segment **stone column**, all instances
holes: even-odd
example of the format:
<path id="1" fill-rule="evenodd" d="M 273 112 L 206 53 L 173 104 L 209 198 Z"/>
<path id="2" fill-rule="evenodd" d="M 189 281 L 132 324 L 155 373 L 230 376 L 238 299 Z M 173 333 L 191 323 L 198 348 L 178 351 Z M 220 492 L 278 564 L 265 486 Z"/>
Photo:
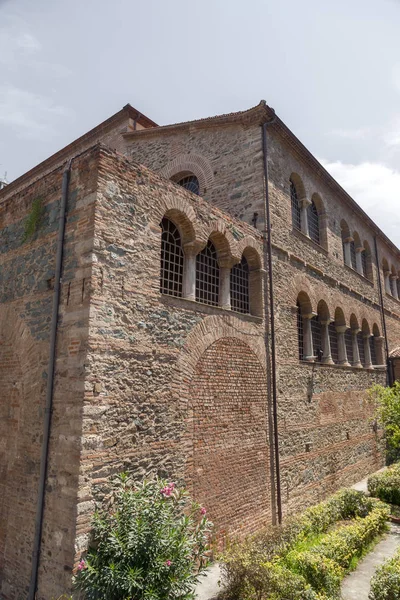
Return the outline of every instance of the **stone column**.
<path id="1" fill-rule="evenodd" d="M 386 293 L 390 294 L 391 296 L 390 279 L 390 271 L 384 271 L 384 285 Z"/>
<path id="2" fill-rule="evenodd" d="M 308 216 L 307 210 L 309 205 L 311 204 L 311 201 L 306 198 L 302 198 L 299 202 L 301 210 L 300 216 L 301 220 L 301 229 L 302 233 L 309 237 Z"/>
<path id="3" fill-rule="evenodd" d="M 196 251 L 194 247 L 190 245 L 184 245 L 184 259 L 183 282 L 183 298 L 195 301 L 196 297 Z"/>
<path id="4" fill-rule="evenodd" d="M 310 362 L 314 362 L 315 360 L 313 346 L 312 334 L 311 327 L 311 320 L 314 316 L 311 312 L 310 314 L 302 315 L 303 323 L 303 360 Z"/>
<path id="5" fill-rule="evenodd" d="M 365 363 L 365 368 L 371 370 L 373 370 L 373 368 L 370 349 L 370 334 L 363 334 L 364 349 L 365 359 L 366 365 Z"/>
<path id="6" fill-rule="evenodd" d="M 364 276 L 366 275 L 363 273 L 362 254 L 363 250 L 364 252 L 364 248 L 362 247 L 358 247 L 360 248 L 356 248 L 356 268 L 358 273 Z"/>
<path id="7" fill-rule="evenodd" d="M 394 298 L 398 300 L 399 299 L 398 292 L 397 283 L 398 277 L 395 275 L 390 275 L 391 287 L 391 291 Z"/>
<path id="8" fill-rule="evenodd" d="M 350 364 L 347 359 L 347 352 L 345 343 L 345 339 L 344 335 L 347 328 L 346 325 L 342 325 L 336 327 L 338 342 L 338 349 L 339 365 L 350 366 Z"/>
<path id="9" fill-rule="evenodd" d="M 362 364 L 360 360 L 358 342 L 357 336 L 360 331 L 360 329 L 353 329 L 351 330 L 352 334 L 352 338 L 353 360 L 353 366 L 356 367 L 362 368 Z"/>
<path id="10" fill-rule="evenodd" d="M 331 354 L 330 338 L 329 335 L 328 327 L 330 323 L 330 320 L 321 321 L 321 336 L 323 356 L 322 357 L 322 364 L 334 364 Z"/>
<path id="11" fill-rule="evenodd" d="M 374 339 L 376 350 L 377 359 L 378 365 L 385 365 L 386 360 L 385 362 L 384 341 L 384 337 L 382 336 L 375 336 Z"/>
<path id="12" fill-rule="evenodd" d="M 231 310 L 230 280 L 231 268 L 226 266 L 220 266 L 220 279 L 219 302 L 219 306 L 226 310 Z"/>
<path id="13" fill-rule="evenodd" d="M 350 243 L 354 241 L 352 237 L 349 237 L 344 240 L 344 261 L 346 265 L 352 268 L 351 254 Z"/>

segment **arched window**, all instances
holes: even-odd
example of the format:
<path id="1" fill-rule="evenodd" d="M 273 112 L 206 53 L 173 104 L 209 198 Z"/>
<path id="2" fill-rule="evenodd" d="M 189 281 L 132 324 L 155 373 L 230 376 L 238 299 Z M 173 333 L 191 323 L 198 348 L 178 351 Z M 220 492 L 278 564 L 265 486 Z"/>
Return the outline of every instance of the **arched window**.
<path id="1" fill-rule="evenodd" d="M 297 302 L 297 324 L 298 338 L 298 342 L 299 360 L 303 360 L 304 358 L 304 345 L 303 322 L 302 311 L 301 307 L 300 302 Z"/>
<path id="2" fill-rule="evenodd" d="M 361 331 L 357 333 L 357 341 L 360 361 L 363 367 L 367 366 L 366 365 L 365 354 L 364 345 L 363 334 Z"/>
<path id="3" fill-rule="evenodd" d="M 378 365 L 377 355 L 376 348 L 375 337 L 372 335 L 369 339 L 370 349 L 371 359 L 372 365 Z"/>
<path id="4" fill-rule="evenodd" d="M 354 361 L 353 345 L 352 332 L 351 328 L 349 328 L 345 330 L 344 337 L 348 363 L 349 362 L 352 365 Z"/>
<path id="5" fill-rule="evenodd" d="M 180 234 L 176 226 L 168 218 L 164 217 L 161 222 L 162 233 L 161 240 L 161 261 L 160 284 L 160 292 L 166 294 L 181 297 L 182 293 L 183 267 L 183 253 Z"/>
<path id="6" fill-rule="evenodd" d="M 175 180 L 177 184 L 189 191 L 197 195 L 201 194 L 200 193 L 200 186 L 198 178 L 194 175 L 193 174 L 189 174 Z"/>
<path id="7" fill-rule="evenodd" d="M 242 256 L 241 262 L 233 266 L 231 270 L 230 277 L 231 310 L 247 314 L 250 312 L 249 293 L 249 266 L 245 256 Z"/>
<path id="8" fill-rule="evenodd" d="M 349 242 L 350 246 L 350 252 L 351 262 L 351 266 L 354 270 L 358 270 L 357 269 L 356 252 L 354 239 Z"/>
<path id="9" fill-rule="evenodd" d="M 334 363 L 338 363 L 339 361 L 338 344 L 338 338 L 337 333 L 336 326 L 335 322 L 331 322 L 328 326 L 328 331 L 330 343 L 331 352 L 331 356 Z"/>
<path id="10" fill-rule="evenodd" d="M 317 208 L 313 199 L 307 209 L 308 222 L 309 234 L 311 239 L 318 244 L 320 243 L 320 234 L 319 217 L 318 213 Z"/>
<path id="11" fill-rule="evenodd" d="M 297 193 L 296 188 L 292 180 L 290 183 L 291 207 L 292 215 L 292 223 L 294 228 L 301 230 L 301 213 L 300 206 Z"/>
<path id="12" fill-rule="evenodd" d="M 216 249 L 211 240 L 209 240 L 206 246 L 196 257 L 196 300 L 203 303 L 216 306 L 218 305 L 219 297 L 219 268 Z"/>
<path id="13" fill-rule="evenodd" d="M 311 320 L 311 329 L 313 345 L 314 354 L 317 362 L 321 360 L 323 355 L 322 346 L 322 340 L 321 325 L 320 320 L 318 316 L 314 316 Z"/>

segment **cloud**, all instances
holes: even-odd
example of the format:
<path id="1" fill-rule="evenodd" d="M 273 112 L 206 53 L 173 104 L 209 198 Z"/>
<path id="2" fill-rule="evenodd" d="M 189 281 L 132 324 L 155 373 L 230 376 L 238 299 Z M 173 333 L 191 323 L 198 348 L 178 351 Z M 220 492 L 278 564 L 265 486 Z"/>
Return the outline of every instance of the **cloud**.
<path id="1" fill-rule="evenodd" d="M 358 139 L 365 139 L 369 135 L 370 131 L 368 128 L 361 128 L 357 129 L 336 129 L 329 131 L 330 135 L 331 135 L 345 139 L 357 140 Z"/>
<path id="2" fill-rule="evenodd" d="M 400 147 L 400 117 L 397 117 L 392 123 L 386 132 L 383 137 L 384 142 L 388 147 L 393 148 Z"/>
<path id="3" fill-rule="evenodd" d="M 56 131 L 57 122 L 62 118 L 71 116 L 71 111 L 60 105 L 55 104 L 51 98 L 20 89 L 10 84 L 0 85 L 0 124 L 12 128 L 20 138 L 31 139 L 50 139 Z"/>
<path id="4" fill-rule="evenodd" d="M 321 163 L 338 182 L 358 203 L 372 219 L 395 244 L 400 248 L 400 213 L 398 209 L 400 201 L 400 171 L 379 163 L 365 162 L 357 164 L 345 163 L 339 161 L 331 162 L 321 159 Z"/>

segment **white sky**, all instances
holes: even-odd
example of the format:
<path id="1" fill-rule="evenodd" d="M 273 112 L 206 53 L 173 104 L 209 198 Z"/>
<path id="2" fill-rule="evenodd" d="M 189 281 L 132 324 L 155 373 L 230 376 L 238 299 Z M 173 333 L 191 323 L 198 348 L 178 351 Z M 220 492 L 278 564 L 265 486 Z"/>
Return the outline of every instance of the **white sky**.
<path id="1" fill-rule="evenodd" d="M 129 103 L 161 125 L 249 108 L 264 98 L 293 131 L 398 246 L 400 239 L 400 0 L 167 0 L 68 0 L 0 0 L 0 173 L 8 170 L 8 180 L 13 179 Z"/>

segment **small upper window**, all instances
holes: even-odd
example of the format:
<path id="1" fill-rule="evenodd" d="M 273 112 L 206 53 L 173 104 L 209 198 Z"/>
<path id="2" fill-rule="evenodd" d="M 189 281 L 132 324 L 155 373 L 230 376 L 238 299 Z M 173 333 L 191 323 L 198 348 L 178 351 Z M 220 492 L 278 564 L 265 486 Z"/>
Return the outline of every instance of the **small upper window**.
<path id="1" fill-rule="evenodd" d="M 290 183 L 291 206 L 292 216 L 292 223 L 294 228 L 301 230 L 301 213 L 300 206 L 296 189 L 294 184 L 291 180 Z"/>
<path id="2" fill-rule="evenodd" d="M 176 183 L 187 190 L 197 195 L 200 195 L 200 186 L 198 178 L 194 175 L 187 175 L 177 180 L 176 179 Z"/>

